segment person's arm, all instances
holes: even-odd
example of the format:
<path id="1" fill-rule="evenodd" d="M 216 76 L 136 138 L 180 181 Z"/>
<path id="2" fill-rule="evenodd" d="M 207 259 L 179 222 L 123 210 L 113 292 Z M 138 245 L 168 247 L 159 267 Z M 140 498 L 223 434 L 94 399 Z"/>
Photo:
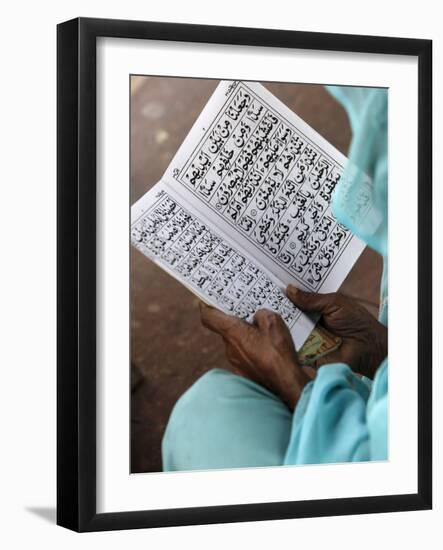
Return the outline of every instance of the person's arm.
<path id="1" fill-rule="evenodd" d="M 201 303 L 201 317 L 203 325 L 222 336 L 226 346 L 226 356 L 239 374 L 249 378 L 267 388 L 282 399 L 292 411 L 295 407 L 303 390 L 312 377 L 299 363 L 291 335 L 286 325 L 279 315 L 267 310 L 261 310 L 256 313 L 252 324 L 246 322 Z M 338 350 L 325 356 L 317 363 L 316 368 L 327 363 L 345 363 L 356 372 L 372 378 L 376 370 L 387 354 L 387 329 L 355 301 L 338 294 L 325 294 L 307 293 L 290 286 L 287 290 L 288 298 L 301 309 L 307 312 L 319 312 L 322 316 L 321 320 L 326 328 L 342 338 L 342 344 Z"/>
<path id="2" fill-rule="evenodd" d="M 201 317 L 203 325 L 222 336 L 226 346 L 226 356 L 238 373 L 262 385 L 281 398 L 290 410 L 294 409 L 305 386 L 311 379 L 301 367 L 299 363 L 291 335 L 286 325 L 279 315 L 267 310 L 261 310 L 256 313 L 252 325 L 236 317 L 228 315 L 214 308 L 201 304 Z"/>

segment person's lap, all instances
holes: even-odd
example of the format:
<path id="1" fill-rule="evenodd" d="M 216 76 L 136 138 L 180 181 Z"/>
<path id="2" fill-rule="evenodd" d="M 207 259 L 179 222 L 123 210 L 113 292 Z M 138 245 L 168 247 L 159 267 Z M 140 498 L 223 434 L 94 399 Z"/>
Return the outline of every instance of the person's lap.
<path id="1" fill-rule="evenodd" d="M 214 369 L 204 375 L 180 397 L 171 414 L 162 444 L 163 466 L 164 471 L 189 470 L 267 466 L 275 466 L 283 464 L 291 429 L 292 415 L 281 400 L 264 388 L 249 380 L 222 369 Z"/>

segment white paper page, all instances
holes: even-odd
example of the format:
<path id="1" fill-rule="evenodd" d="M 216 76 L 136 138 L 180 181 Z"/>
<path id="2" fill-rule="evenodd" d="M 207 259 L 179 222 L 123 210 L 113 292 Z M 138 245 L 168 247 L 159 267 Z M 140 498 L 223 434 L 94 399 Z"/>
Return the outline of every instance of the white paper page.
<path id="1" fill-rule="evenodd" d="M 331 210 L 331 197 L 347 159 L 327 141 L 258 83 L 222 81 L 197 120 L 167 170 L 163 179 L 202 214 L 239 245 L 248 250 L 257 263 L 264 266 L 278 278 L 285 286 L 290 283 L 310 291 L 332 292 L 338 289 L 366 245 L 336 221 Z"/>
<path id="2" fill-rule="evenodd" d="M 166 182 L 161 181 L 131 207 L 131 243 L 142 252 L 204 301 L 230 314 L 234 314 L 250 322 L 259 308 L 267 308 L 280 314 L 290 329 L 296 348 L 300 349 L 315 324 L 288 300 L 284 293 L 285 284 L 257 262 L 247 251 L 228 240 L 186 200 L 175 193 Z"/>

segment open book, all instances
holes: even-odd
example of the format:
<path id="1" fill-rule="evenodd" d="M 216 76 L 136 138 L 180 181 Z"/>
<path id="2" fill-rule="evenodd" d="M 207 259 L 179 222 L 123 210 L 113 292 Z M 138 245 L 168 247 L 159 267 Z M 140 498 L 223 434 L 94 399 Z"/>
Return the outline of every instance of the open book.
<path id="1" fill-rule="evenodd" d="M 131 243 L 139 250 L 207 303 L 250 322 L 258 309 L 267 308 L 280 314 L 288 326 L 298 350 L 314 327 L 314 321 L 295 307 L 283 293 L 289 283 L 309 291 L 332 292 L 337 290 L 362 251 L 365 245 L 334 218 L 331 209 L 331 198 L 347 159 L 336 149 L 262 86 L 256 83 L 234 81 L 221 81 L 160 181 L 131 207 Z"/>

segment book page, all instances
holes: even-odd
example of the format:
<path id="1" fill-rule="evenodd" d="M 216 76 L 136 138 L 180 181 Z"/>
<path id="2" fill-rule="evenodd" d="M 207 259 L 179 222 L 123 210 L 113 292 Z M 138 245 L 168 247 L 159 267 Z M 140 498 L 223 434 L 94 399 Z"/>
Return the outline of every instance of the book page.
<path id="1" fill-rule="evenodd" d="M 309 291 L 330 292 L 337 290 L 362 251 L 365 245 L 334 218 L 331 207 L 332 194 L 341 176 L 347 159 L 327 141 L 263 87 L 258 83 L 222 81 L 199 117 L 165 173 L 164 179 L 229 237 L 251 252 L 258 262 L 274 274 L 285 286 L 290 283 Z"/>
<path id="2" fill-rule="evenodd" d="M 300 349 L 315 324 L 290 302 L 284 293 L 284 284 L 264 267 L 259 265 L 248 252 L 230 241 L 221 233 L 190 204 L 176 194 L 166 182 L 160 181 L 131 208 L 131 243 L 139 250 L 184 285 L 206 303 L 250 322 L 258 309 L 266 308 L 280 314 L 291 332 L 296 348 Z"/>

